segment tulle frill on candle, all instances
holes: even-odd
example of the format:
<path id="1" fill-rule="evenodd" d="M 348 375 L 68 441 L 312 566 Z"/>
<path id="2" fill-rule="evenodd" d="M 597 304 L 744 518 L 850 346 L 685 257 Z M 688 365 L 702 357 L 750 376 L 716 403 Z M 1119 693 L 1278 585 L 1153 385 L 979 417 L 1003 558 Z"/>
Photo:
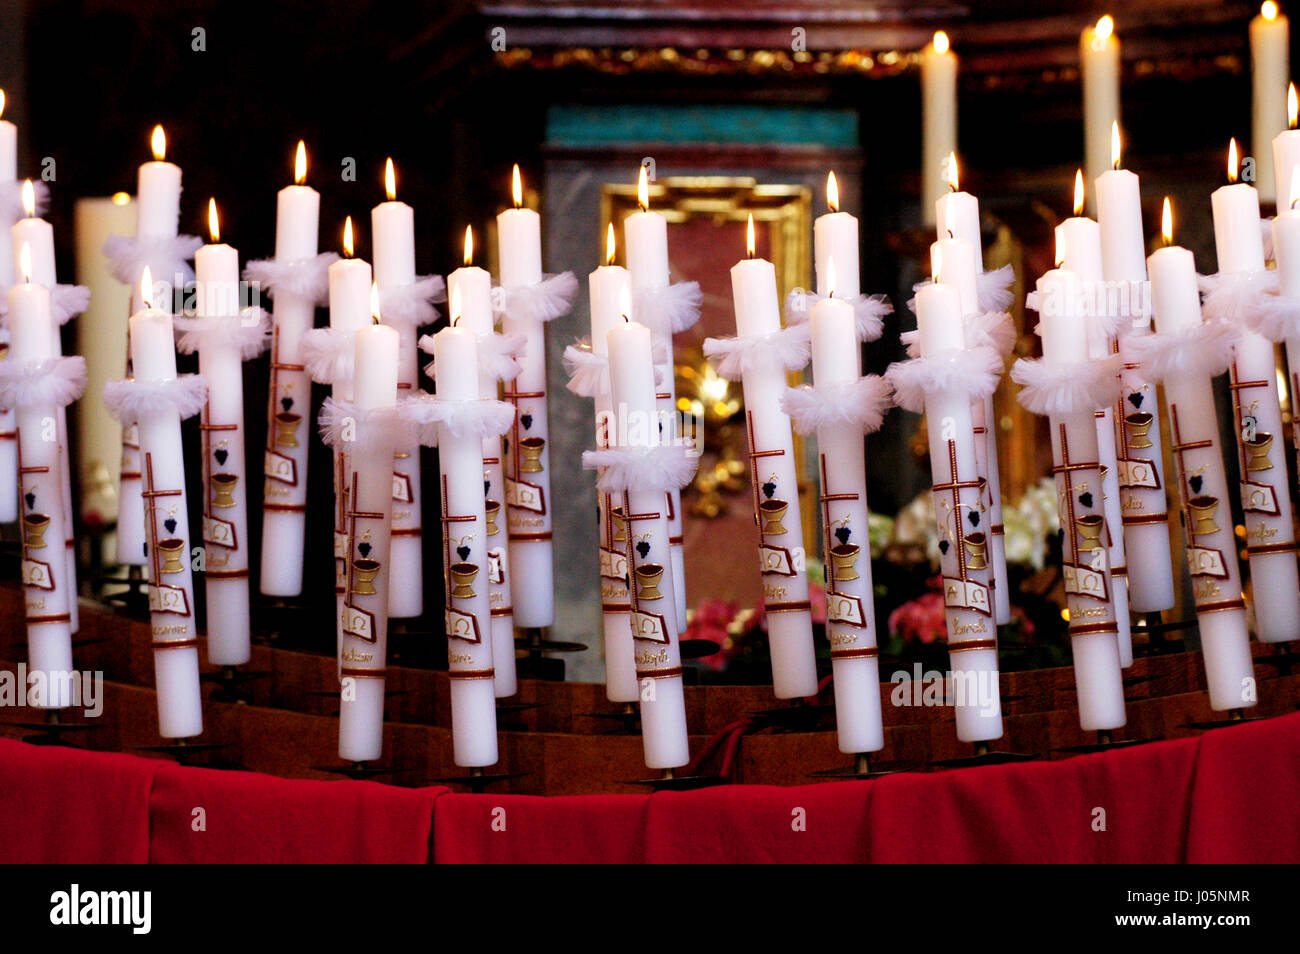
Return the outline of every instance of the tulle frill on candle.
<path id="1" fill-rule="evenodd" d="M 807 385 L 787 389 L 782 398 L 782 408 L 790 417 L 795 430 L 802 435 L 813 434 L 818 428 L 836 425 L 850 425 L 864 433 L 874 432 L 881 426 L 885 412 L 892 406 L 893 387 L 887 379 L 873 375 L 867 375 L 855 381 L 825 385 Z"/>
<path id="2" fill-rule="evenodd" d="M 480 371 L 488 374 L 500 381 L 511 381 L 518 375 L 520 370 L 519 357 L 526 343 L 521 335 L 492 332 L 479 335 L 477 341 L 479 364 Z M 418 341 L 419 349 L 429 354 L 433 354 L 433 336 L 424 334 Z M 433 377 L 435 362 L 430 360 L 424 367 L 425 373 Z"/>
<path id="3" fill-rule="evenodd" d="M 9 227 L 28 215 L 22 197 L 24 182 L 19 180 L 0 183 L 0 227 L 7 231 Z M 35 203 L 31 216 L 42 217 L 48 209 L 49 193 L 48 185 L 39 179 L 32 179 L 31 183 L 33 188 Z"/>
<path id="4" fill-rule="evenodd" d="M 904 409 L 916 413 L 924 412 L 927 392 L 942 391 L 960 395 L 971 401 L 982 400 L 995 391 L 1003 369 L 1003 358 L 991 348 L 978 346 L 959 351 L 953 350 L 926 357 L 917 357 L 891 365 L 885 376 L 893 388 L 895 402 Z"/>
<path id="5" fill-rule="evenodd" d="M 692 447 L 681 445 L 657 445 L 650 447 L 618 447 L 585 451 L 582 455 L 583 469 L 600 471 L 597 485 L 600 490 L 610 492 L 629 490 L 634 491 L 660 491 L 679 490 L 690 482 L 698 468 L 698 455 Z"/>
<path id="6" fill-rule="evenodd" d="M 512 320 L 526 322 L 548 322 L 569 313 L 579 288 L 577 278 L 572 272 L 566 272 L 546 276 L 536 284 L 505 287 L 498 311 L 509 315 Z"/>
<path id="7" fill-rule="evenodd" d="M 140 418 L 172 411 L 184 419 L 199 413 L 207 400 L 207 381 L 199 375 L 190 374 L 162 380 L 144 381 L 127 379 L 107 382 L 104 389 L 104 402 L 110 413 L 125 425 L 138 423 Z"/>
<path id="8" fill-rule="evenodd" d="M 243 277 L 246 282 L 255 283 L 273 299 L 280 291 L 306 299 L 317 305 L 325 305 L 328 294 L 328 267 L 340 258 L 335 252 L 324 252 L 311 257 L 286 261 L 275 259 L 254 260 L 247 263 L 243 271 Z"/>
<path id="9" fill-rule="evenodd" d="M 589 340 L 584 337 L 565 349 L 562 358 L 569 380 L 566 384 L 567 389 L 581 397 L 593 397 L 608 394 L 610 390 L 609 367 L 608 358 L 593 352 Z M 657 343 L 651 347 L 655 365 L 655 382 L 658 387 L 664 382 L 660 366 L 667 359 L 666 350 Z"/>
<path id="10" fill-rule="evenodd" d="M 118 281 L 128 285 L 137 285 L 146 265 L 155 282 L 170 282 L 175 287 L 181 287 L 194 280 L 194 271 L 189 261 L 204 242 L 198 237 L 191 235 L 140 237 L 113 235 L 104 244 L 104 254 L 108 258 L 111 272 Z"/>
<path id="11" fill-rule="evenodd" d="M 446 302 L 446 286 L 444 278 L 439 275 L 426 275 L 407 285 L 386 287 L 380 290 L 380 310 L 384 323 L 396 326 L 407 326 L 413 328 L 433 323 L 439 315 L 435 304 Z"/>
<path id="12" fill-rule="evenodd" d="M 84 312 L 89 305 L 90 289 L 84 285 L 56 284 L 51 290 L 51 315 L 57 325 L 64 325 L 72 318 Z M 0 298 L 0 319 L 7 315 L 8 306 L 5 298 Z"/>
<path id="13" fill-rule="evenodd" d="M 663 287 L 642 287 L 633 291 L 633 307 L 636 320 L 650 329 L 656 340 L 690 329 L 699 319 L 703 296 L 698 281 L 676 282 Z"/>
<path id="14" fill-rule="evenodd" d="M 864 343 L 878 340 L 883 332 L 883 318 L 893 312 L 893 306 L 884 295 L 868 295 L 864 293 L 847 300 L 854 310 L 857 341 Z M 794 290 L 787 295 L 785 313 L 787 327 L 805 324 L 809 319 L 812 309 L 824 296 L 814 291 Z"/>
<path id="15" fill-rule="evenodd" d="M 0 362 L 0 410 L 10 410 L 45 405 L 64 407 L 78 399 L 84 391 L 87 373 L 85 359 L 80 356 L 66 356 L 39 362 L 24 362 L 11 359 Z"/>
<path id="16" fill-rule="evenodd" d="M 244 310 L 239 318 L 221 317 L 175 317 L 173 322 L 177 335 L 177 350 L 184 354 L 197 353 L 207 342 L 237 347 L 242 360 L 249 360 L 261 354 L 270 344 L 270 322 L 268 314 L 260 307 L 254 306 Z"/>
<path id="17" fill-rule="evenodd" d="M 703 353 L 719 375 L 733 381 L 740 380 L 748 371 L 779 369 L 789 372 L 802 370 L 808 363 L 810 356 L 810 333 L 808 324 L 804 323 L 785 328 L 763 335 L 748 337 L 707 338 L 703 345 Z"/>
<path id="18" fill-rule="evenodd" d="M 1107 358 L 1077 363 L 1058 363 L 1043 359 L 1018 359 L 1012 367 L 1009 376 L 1022 387 L 1018 399 L 1022 406 L 1036 414 L 1061 416 L 1097 410 L 1115 402 L 1119 398 L 1120 386 L 1118 375 L 1123 366 L 1118 354 Z"/>

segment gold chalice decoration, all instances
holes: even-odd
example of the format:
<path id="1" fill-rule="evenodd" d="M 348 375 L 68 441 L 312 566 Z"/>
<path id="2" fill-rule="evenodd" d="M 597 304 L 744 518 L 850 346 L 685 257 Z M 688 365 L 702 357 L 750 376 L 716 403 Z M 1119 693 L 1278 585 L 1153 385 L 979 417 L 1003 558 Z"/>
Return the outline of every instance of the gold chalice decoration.
<path id="1" fill-rule="evenodd" d="M 488 537 L 499 534 L 499 528 L 496 522 L 500 512 L 501 506 L 500 502 L 489 499 L 485 501 L 486 531 Z"/>
<path id="2" fill-rule="evenodd" d="M 163 574 L 174 574 L 183 572 L 184 566 L 181 560 L 184 550 L 184 540 L 177 538 L 168 538 L 158 542 L 157 550 L 163 561 L 160 571 Z"/>
<path id="3" fill-rule="evenodd" d="M 788 510 L 789 505 L 787 501 L 775 499 L 766 499 L 759 502 L 759 508 L 763 521 L 763 535 L 784 535 L 787 531 L 782 522 Z"/>
<path id="4" fill-rule="evenodd" d="M 216 496 L 211 505 L 216 508 L 228 508 L 235 507 L 236 503 L 232 495 L 238 481 L 238 475 L 226 473 L 212 474 L 211 480 L 213 490 Z"/>
<path id="5" fill-rule="evenodd" d="M 621 506 L 611 506 L 609 510 L 609 516 L 613 529 L 613 542 L 626 542 L 626 523 Z"/>
<path id="6" fill-rule="evenodd" d="M 291 412 L 282 412 L 275 415 L 275 437 L 274 442 L 277 446 L 288 447 L 298 447 L 299 443 L 296 437 L 296 431 L 302 419 L 301 415 Z"/>
<path id="7" fill-rule="evenodd" d="M 656 563 L 647 563 L 636 566 L 635 575 L 638 582 L 638 599 L 650 601 L 661 599 L 663 595 L 658 588 L 659 583 L 664 575 L 665 567 Z"/>
<path id="8" fill-rule="evenodd" d="M 983 532 L 974 532 L 964 536 L 963 540 L 966 556 L 965 566 L 971 570 L 983 570 L 988 568 L 986 551 L 987 545 L 987 538 Z"/>
<path id="9" fill-rule="evenodd" d="M 28 548 L 35 549 L 45 548 L 47 545 L 44 540 L 44 535 L 50 525 L 50 517 L 44 514 L 35 513 L 24 515 L 23 520 L 24 543 Z"/>
<path id="10" fill-rule="evenodd" d="M 861 551 L 860 545 L 849 543 L 833 545 L 830 549 L 833 566 L 833 579 L 837 582 L 845 582 L 860 579 L 860 575 L 856 572 L 855 565 Z"/>
<path id="11" fill-rule="evenodd" d="M 1273 466 L 1268 457 L 1273 441 L 1273 435 L 1265 432 L 1257 432 L 1254 439 L 1243 442 L 1247 457 L 1245 469 L 1249 472 L 1272 470 Z"/>
<path id="12" fill-rule="evenodd" d="M 353 595 L 376 595 L 377 591 L 374 585 L 374 581 L 381 568 L 379 561 L 367 558 L 357 558 L 352 561 L 353 573 L 353 586 L 352 591 Z"/>
<path id="13" fill-rule="evenodd" d="M 519 448 L 522 454 L 522 459 L 519 469 L 521 473 L 541 473 L 544 469 L 541 463 L 540 458 L 545 446 L 545 439 L 538 437 L 527 437 L 519 440 Z"/>
<path id="14" fill-rule="evenodd" d="M 458 562 L 450 566 L 449 571 L 453 586 L 451 594 L 453 598 L 460 599 L 474 598 L 476 594 L 472 586 L 479 570 L 476 564 L 464 562 Z"/>
<path id="15" fill-rule="evenodd" d="M 1215 517 L 1219 503 L 1217 497 L 1201 495 L 1192 498 L 1187 502 L 1192 518 L 1192 527 L 1190 531 L 1192 535 L 1204 535 L 1218 532 L 1219 528 L 1215 522 Z"/>
<path id="16" fill-rule="evenodd" d="M 1076 518 L 1075 523 L 1082 540 L 1077 549 L 1087 551 L 1101 549 L 1101 533 L 1104 528 L 1104 517 L 1099 514 L 1086 514 Z"/>
<path id="17" fill-rule="evenodd" d="M 1150 440 L 1149 433 L 1154 421 L 1153 415 L 1147 412 L 1137 412 L 1126 416 L 1125 421 L 1128 431 L 1128 444 L 1131 449 L 1143 449 L 1152 447 L 1154 443 Z"/>

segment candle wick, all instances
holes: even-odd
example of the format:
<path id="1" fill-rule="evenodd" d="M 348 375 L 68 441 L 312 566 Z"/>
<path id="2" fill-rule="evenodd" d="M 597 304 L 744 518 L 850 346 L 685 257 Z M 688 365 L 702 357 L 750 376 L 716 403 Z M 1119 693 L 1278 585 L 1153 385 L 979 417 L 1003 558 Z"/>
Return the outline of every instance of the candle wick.
<path id="1" fill-rule="evenodd" d="M 453 316 L 453 318 L 451 323 L 452 327 L 456 327 L 459 321 L 464 316 L 460 315 Z"/>
<path id="2" fill-rule="evenodd" d="M 625 322 L 626 323 L 630 323 L 630 321 L 629 317 L 625 314 L 621 316 Z"/>
<path id="3" fill-rule="evenodd" d="M 950 239 L 954 239 L 956 237 L 951 229 L 946 229 L 947 234 Z"/>

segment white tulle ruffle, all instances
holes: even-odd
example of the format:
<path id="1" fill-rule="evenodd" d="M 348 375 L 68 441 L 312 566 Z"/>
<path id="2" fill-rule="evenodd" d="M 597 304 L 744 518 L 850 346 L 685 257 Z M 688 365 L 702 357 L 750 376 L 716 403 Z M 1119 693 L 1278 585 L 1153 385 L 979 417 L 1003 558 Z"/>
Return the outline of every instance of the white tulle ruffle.
<path id="1" fill-rule="evenodd" d="M 325 252 L 309 258 L 283 261 L 273 258 L 247 262 L 242 275 L 246 282 L 255 283 L 272 298 L 282 292 L 308 299 L 319 306 L 326 304 L 328 296 L 328 268 L 340 258 L 336 252 Z"/>
<path id="2" fill-rule="evenodd" d="M 7 410 L 29 407 L 64 407 L 78 399 L 84 391 L 87 373 L 85 359 L 80 356 L 67 356 L 36 362 L 0 361 L 0 409 Z"/>
<path id="3" fill-rule="evenodd" d="M 422 392 L 404 401 L 403 413 L 420 427 L 420 443 L 429 446 L 436 446 L 443 430 L 454 437 L 476 437 L 480 439 L 503 436 L 510 428 L 515 418 L 515 407 L 510 403 L 493 399 L 448 400 Z"/>
<path id="4" fill-rule="evenodd" d="M 380 289 L 380 313 L 382 322 L 389 325 L 415 327 L 431 324 L 437 319 L 438 313 L 434 303 L 446 302 L 446 287 L 444 279 L 438 275 L 426 275 L 408 285 Z"/>
<path id="5" fill-rule="evenodd" d="M 893 387 L 895 403 L 904 409 L 918 413 L 924 411 L 926 394 L 942 391 L 965 397 L 970 402 L 982 400 L 995 390 L 1004 367 L 1004 359 L 989 347 L 978 347 L 960 351 L 954 350 L 894 363 L 887 370 L 885 377 Z"/>
<path id="6" fill-rule="evenodd" d="M 134 424 L 143 418 L 170 412 L 184 419 L 198 413 L 206 403 L 208 384 L 202 376 L 193 374 L 164 380 L 144 381 L 129 379 L 106 382 L 104 393 L 104 402 L 111 415 L 126 425 Z"/>
<path id="7" fill-rule="evenodd" d="M 633 302 L 635 320 L 647 326 L 658 338 L 677 333 L 691 328 L 698 320 L 702 303 L 702 294 L 698 281 L 676 282 L 659 289 L 643 289 L 634 293 Z"/>
<path id="8" fill-rule="evenodd" d="M 600 471 L 596 486 L 601 490 L 608 492 L 637 491 L 653 491 L 662 492 L 681 489 L 691 481 L 698 467 L 698 455 L 693 446 L 682 444 L 663 444 L 650 447 L 622 447 L 584 451 L 582 457 L 583 469 Z"/>
<path id="9" fill-rule="evenodd" d="M 1145 377 L 1152 383 L 1176 377 L 1213 377 L 1223 373 L 1232 362 L 1234 349 L 1239 336 L 1239 330 L 1227 321 L 1210 321 L 1175 332 L 1167 332 L 1132 336 L 1129 340 L 1129 355 L 1140 364 Z"/>
<path id="10" fill-rule="evenodd" d="M 501 381 L 512 381 L 521 371 L 519 357 L 524 353 L 526 341 L 522 335 L 485 332 L 477 336 L 477 356 L 479 371 Z M 419 349 L 431 355 L 434 350 L 434 335 L 423 335 L 418 342 Z M 430 377 L 434 376 L 435 363 L 431 361 L 425 365 L 424 370 Z"/>
<path id="11" fill-rule="evenodd" d="M 859 342 L 868 342 L 877 340 L 883 332 L 883 317 L 893 312 L 893 306 L 885 296 L 861 294 L 850 300 L 854 310 L 856 335 Z M 809 319 L 812 307 L 824 297 L 818 293 L 798 290 L 789 293 L 786 302 L 786 322 L 791 326 L 806 323 Z"/>
<path id="12" fill-rule="evenodd" d="M 826 385 L 806 385 L 796 388 L 787 388 L 782 397 L 782 408 L 788 414 L 795 429 L 805 435 L 813 433 L 822 427 L 837 425 L 849 425 L 864 433 L 872 433 L 880 427 L 886 410 L 892 405 L 892 387 L 886 379 L 875 375 L 866 375 L 855 381 Z"/>
<path id="13" fill-rule="evenodd" d="M 1112 405 L 1119 399 L 1122 359 L 1116 355 L 1101 360 L 1085 360 L 1073 363 L 1050 362 L 1045 359 L 1018 359 L 1010 370 L 1011 379 L 1022 386 L 1017 398 L 1022 406 L 1036 414 L 1058 416 L 1094 411 Z"/>
<path id="14" fill-rule="evenodd" d="M 110 263 L 110 267 L 115 279 L 132 287 L 140 281 L 145 265 L 149 267 L 153 282 L 169 282 L 174 287 L 182 287 L 195 279 L 189 260 L 203 243 L 197 236 L 183 235 L 172 237 L 142 238 L 114 235 L 105 242 L 103 251 Z"/>
<path id="15" fill-rule="evenodd" d="M 532 285 L 505 287 L 503 312 L 513 320 L 524 321 L 547 322 L 568 313 L 578 290 L 578 281 L 572 272 L 565 272 L 544 277 L 542 281 Z"/>
<path id="16" fill-rule="evenodd" d="M 270 321 L 266 311 L 259 306 L 251 306 L 242 311 L 240 317 L 178 317 L 173 319 L 174 327 L 178 333 L 177 350 L 185 354 L 199 352 L 207 345 L 224 345 L 237 347 L 242 360 L 248 360 L 261 354 L 269 344 Z"/>
<path id="17" fill-rule="evenodd" d="M 808 362 L 810 354 L 810 326 L 805 322 L 764 335 L 749 337 L 707 338 L 703 345 L 703 353 L 719 375 L 733 381 L 740 380 L 748 371 L 774 368 L 790 372 L 801 370 Z"/>

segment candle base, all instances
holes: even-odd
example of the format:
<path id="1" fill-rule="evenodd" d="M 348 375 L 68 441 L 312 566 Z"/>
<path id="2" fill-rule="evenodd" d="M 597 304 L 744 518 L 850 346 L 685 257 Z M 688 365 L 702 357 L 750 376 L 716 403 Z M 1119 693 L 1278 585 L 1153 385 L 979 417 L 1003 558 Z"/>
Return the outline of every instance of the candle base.
<path id="1" fill-rule="evenodd" d="M 1135 637 L 1146 633 L 1147 640 L 1139 645 L 1135 639 L 1133 653 L 1137 657 L 1185 652 L 1184 641 L 1180 638 L 1170 638 L 1169 634 L 1195 628 L 1197 624 L 1196 618 L 1164 621 L 1160 612 L 1150 612 L 1142 615 L 1141 625 L 1133 626 L 1130 633 Z"/>
<path id="2" fill-rule="evenodd" d="M 1096 734 L 1097 741 L 1093 743 L 1085 743 L 1077 745 L 1054 748 L 1050 751 L 1073 754 L 1088 754 L 1139 745 L 1160 740 L 1156 737 L 1124 740 L 1115 740 L 1111 730 L 1099 730 Z"/>
<path id="3" fill-rule="evenodd" d="M 779 732 L 798 732 L 831 731 L 834 727 L 827 718 L 835 709 L 832 705 L 810 703 L 803 697 L 794 700 L 788 705 L 761 710 L 755 710 L 745 714 L 755 721 L 750 731 L 772 728 Z"/>
<path id="4" fill-rule="evenodd" d="M 471 767 L 466 775 L 449 776 L 427 780 L 421 784 L 428 785 L 438 785 L 463 786 L 469 789 L 471 794 L 483 794 L 489 786 L 497 784 L 518 778 L 526 777 L 528 773 L 487 773 L 482 767 Z"/>
<path id="5" fill-rule="evenodd" d="M 147 590 L 147 583 L 142 566 L 132 565 L 127 568 L 127 578 L 115 577 L 106 577 L 99 581 L 103 589 L 103 598 L 105 602 L 117 607 L 127 615 L 138 618 L 147 618 L 149 614 Z M 119 590 L 115 589 L 124 584 L 126 588 Z M 114 591 L 108 592 L 111 587 Z"/>
<path id="6" fill-rule="evenodd" d="M 209 696 L 210 700 L 216 702 L 227 702 L 239 705 L 245 705 L 252 701 L 252 695 L 248 684 L 270 676 L 270 672 L 259 670 L 245 670 L 233 665 L 223 665 L 218 672 L 200 674 L 200 682 L 216 683 L 216 687 Z"/>
<path id="7" fill-rule="evenodd" d="M 545 636 L 546 630 L 540 627 L 530 627 L 523 630 L 523 635 L 515 639 L 516 648 L 525 650 L 525 656 L 516 660 L 516 673 L 519 678 L 530 678 L 551 681 L 564 681 L 564 662 L 544 655 L 551 653 L 569 653 L 586 651 L 587 646 L 583 643 L 547 640 Z"/>
<path id="8" fill-rule="evenodd" d="M 973 743 L 973 755 L 932 761 L 928 765 L 939 768 L 960 768 L 1032 761 L 1041 757 L 1036 753 L 1020 753 L 992 750 L 986 741 Z"/>
<path id="9" fill-rule="evenodd" d="M 1215 719 L 1190 721 L 1180 724 L 1178 728 L 1206 731 L 1257 721 L 1261 721 L 1261 717 L 1246 715 L 1244 709 L 1229 709 L 1223 718 Z"/>
<path id="10" fill-rule="evenodd" d="M 0 725 L 30 732 L 22 740 L 28 744 L 49 746 L 56 745 L 77 748 L 66 736 L 80 732 L 101 730 L 109 727 L 103 723 L 84 723 L 64 721 L 61 709 L 46 709 L 43 719 L 2 721 Z"/>
<path id="11" fill-rule="evenodd" d="M 379 766 L 360 761 L 355 761 L 345 765 L 312 766 L 312 770 L 333 774 L 341 775 L 354 780 L 372 780 L 386 776 L 404 774 L 411 770 L 403 768 Z M 331 694 L 337 696 L 337 692 Z"/>
<path id="12" fill-rule="evenodd" d="M 187 738 L 178 738 L 170 742 L 156 745 L 134 747 L 139 751 L 153 752 L 172 757 L 179 765 L 190 765 L 199 757 L 214 752 L 230 748 L 227 743 L 199 743 L 192 741 L 193 737 Z"/>
<path id="13" fill-rule="evenodd" d="M 918 763 L 906 761 L 886 762 L 871 762 L 871 753 L 855 753 L 853 765 L 809 772 L 807 777 L 814 778 L 836 780 L 867 780 L 915 770 L 919 767 Z"/>
<path id="14" fill-rule="evenodd" d="M 625 783 L 634 785 L 647 786 L 654 792 L 665 791 L 688 791 L 729 784 L 730 780 L 717 776 L 697 776 L 693 775 L 679 776 L 674 769 L 664 769 L 658 777 L 635 780 Z"/>
<path id="15" fill-rule="evenodd" d="M 622 704 L 617 711 L 609 712 L 585 712 L 576 714 L 581 718 L 596 720 L 608 720 L 618 723 L 616 727 L 607 732 L 600 734 L 609 735 L 639 735 L 641 731 L 639 710 L 635 703 L 628 702 Z"/>
<path id="16" fill-rule="evenodd" d="M 528 732 L 533 728 L 521 720 L 520 716 L 525 712 L 543 707 L 542 703 L 536 702 L 513 702 L 498 698 L 496 702 L 496 719 L 499 731 Z"/>

